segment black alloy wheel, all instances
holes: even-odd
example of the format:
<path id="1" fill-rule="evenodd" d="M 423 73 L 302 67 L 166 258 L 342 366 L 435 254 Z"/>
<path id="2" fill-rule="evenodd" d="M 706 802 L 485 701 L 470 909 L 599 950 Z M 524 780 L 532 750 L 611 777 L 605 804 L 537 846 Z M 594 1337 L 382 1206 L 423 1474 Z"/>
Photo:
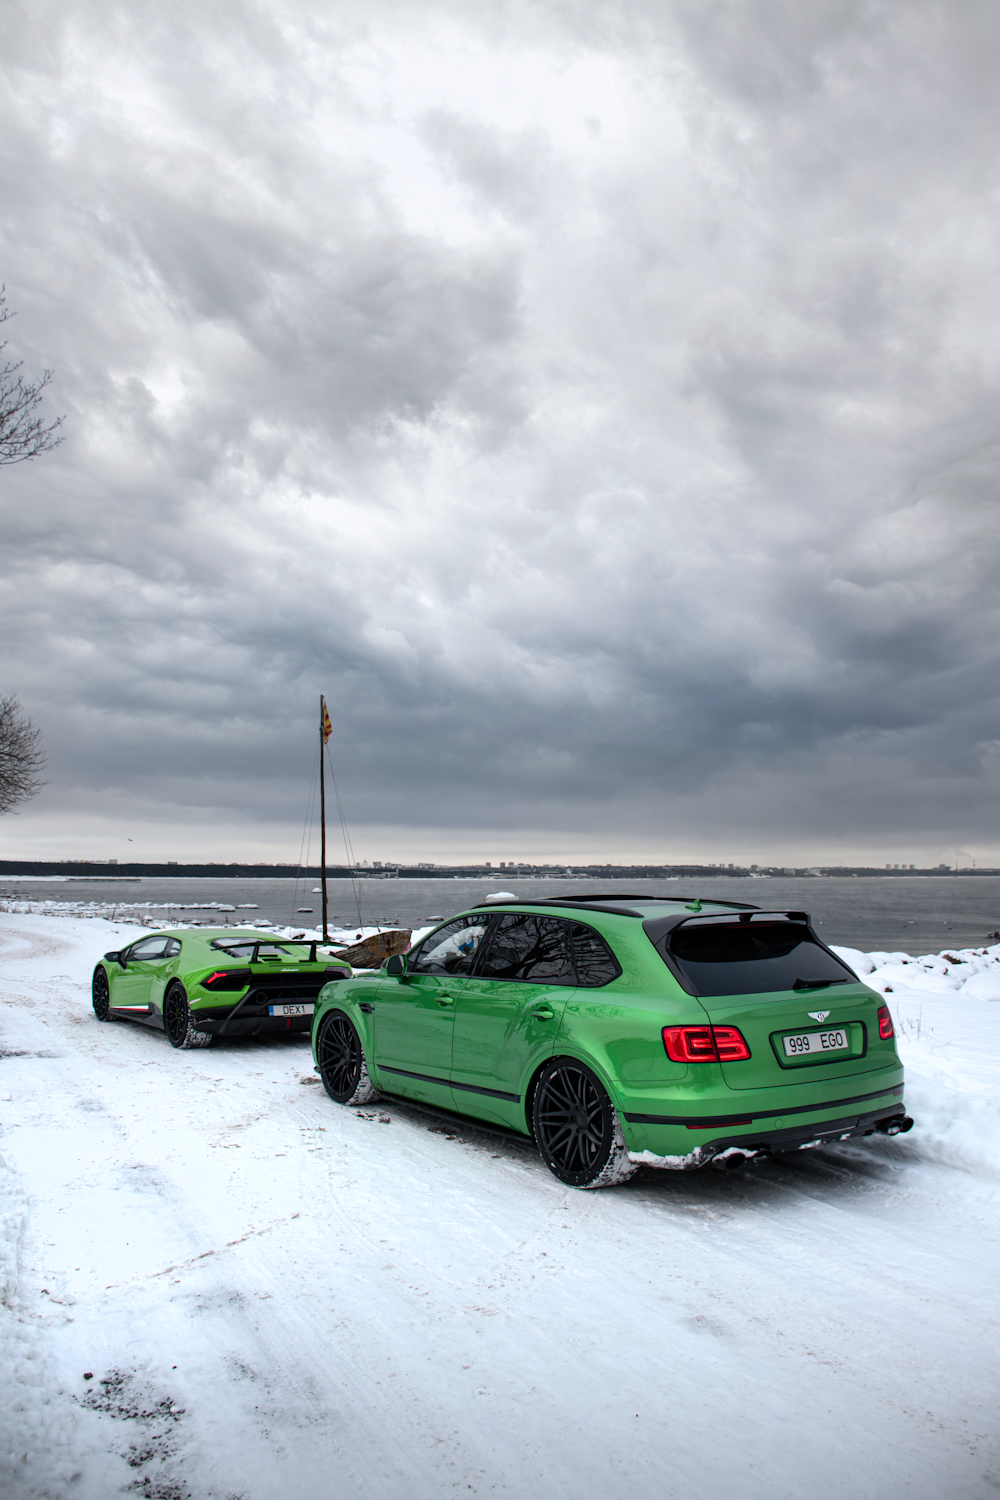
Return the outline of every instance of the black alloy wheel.
<path id="1" fill-rule="evenodd" d="M 109 1022 L 113 1020 L 110 1003 L 110 985 L 106 971 L 102 966 L 98 966 L 94 971 L 92 983 L 92 1002 L 95 1015 L 99 1022 Z"/>
<path id="2" fill-rule="evenodd" d="M 316 1054 L 320 1076 L 327 1093 L 336 1103 L 348 1105 L 368 1103 L 377 1097 L 377 1092 L 371 1082 L 361 1040 L 355 1027 L 344 1012 L 334 1010 L 327 1014 L 321 1022 L 317 1039 Z"/>
<path id="3" fill-rule="evenodd" d="M 193 1025 L 189 1003 L 185 990 L 180 983 L 176 982 L 169 987 L 164 1000 L 163 1015 L 164 1027 L 170 1044 L 177 1049 L 188 1049 L 204 1047 L 211 1043 L 212 1037 L 210 1033 L 197 1031 Z"/>
<path id="4" fill-rule="evenodd" d="M 544 1162 L 558 1179 L 570 1186 L 585 1189 L 616 1185 L 632 1176 L 638 1168 L 630 1159 L 617 1116 L 605 1089 L 592 1071 L 573 1059 L 554 1059 L 543 1069 L 535 1091 L 532 1113 L 535 1138 Z"/>

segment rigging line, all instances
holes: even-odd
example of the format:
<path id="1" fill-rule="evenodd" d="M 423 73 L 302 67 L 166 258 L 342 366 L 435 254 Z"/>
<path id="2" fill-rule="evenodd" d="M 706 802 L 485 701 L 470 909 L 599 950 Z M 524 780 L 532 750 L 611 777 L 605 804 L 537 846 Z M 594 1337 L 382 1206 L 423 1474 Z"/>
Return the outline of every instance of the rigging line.
<path id="1" fill-rule="evenodd" d="M 355 870 L 355 858 L 349 834 L 344 810 L 332 763 L 328 753 L 328 762 L 340 818 L 350 876 L 358 918 L 358 924 L 363 930 L 364 924 L 361 910 L 360 889 Z"/>
<path id="2" fill-rule="evenodd" d="M 378 932 L 382 932 L 382 920 L 376 921 L 374 911 L 369 894 L 362 889 L 365 904 L 369 912 L 372 924 L 375 926 Z M 362 877 L 359 876 L 359 888 L 361 885 Z"/>
<path id="3" fill-rule="evenodd" d="M 308 863 L 311 853 L 311 843 L 319 765 L 319 753 L 315 750 L 313 754 L 311 776 L 305 818 L 300 845 L 298 866 L 293 883 L 292 898 L 292 909 L 289 914 L 289 924 L 291 928 L 294 910 L 298 903 L 300 882 L 304 882 L 303 871 L 303 855 L 305 855 L 305 867 L 308 871 Z"/>
<path id="4" fill-rule="evenodd" d="M 311 861 L 311 844 L 315 818 L 316 796 L 316 782 L 315 773 L 311 789 L 310 800 L 307 813 L 309 831 L 309 835 L 306 846 L 304 865 L 300 866 L 301 872 L 301 877 L 297 874 L 295 883 L 297 892 L 301 891 L 301 895 L 297 894 L 294 905 L 297 912 L 299 899 L 304 899 L 307 889 L 305 885 L 305 879 L 309 878 L 309 872 Z M 295 923 L 296 927 L 307 925 Z"/>
<path id="5" fill-rule="evenodd" d="M 378 932 L 382 932 L 382 922 L 376 920 L 373 907 L 368 894 L 363 888 L 361 883 L 363 878 L 359 874 L 358 879 L 359 897 L 362 897 L 369 914 L 371 921 L 371 925 L 375 926 Z"/>
<path id="6" fill-rule="evenodd" d="M 358 917 L 359 926 L 363 928 L 365 924 L 363 920 L 361 909 L 360 889 L 355 870 L 355 857 L 349 834 L 344 810 L 338 786 L 328 745 L 326 746 L 327 762 L 334 791 L 340 818 L 345 848 Z"/>

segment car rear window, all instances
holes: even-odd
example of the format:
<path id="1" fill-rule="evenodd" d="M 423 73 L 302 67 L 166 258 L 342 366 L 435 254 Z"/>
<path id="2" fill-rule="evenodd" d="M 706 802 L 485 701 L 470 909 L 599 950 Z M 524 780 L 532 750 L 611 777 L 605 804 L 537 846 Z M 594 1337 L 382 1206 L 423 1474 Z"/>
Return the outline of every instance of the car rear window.
<path id="1" fill-rule="evenodd" d="M 817 941 L 804 925 L 793 921 L 739 923 L 691 922 L 671 932 L 667 951 L 691 993 L 701 996 L 717 996 L 758 994 L 806 987 L 810 981 L 825 981 L 835 984 L 850 982 L 856 977 Z"/>
<path id="2" fill-rule="evenodd" d="M 259 959 L 303 959 L 302 948 L 290 948 L 273 941 L 251 940 L 236 941 L 220 940 L 213 941 L 212 946 L 229 955 L 247 961 L 251 959 L 256 946 Z"/>

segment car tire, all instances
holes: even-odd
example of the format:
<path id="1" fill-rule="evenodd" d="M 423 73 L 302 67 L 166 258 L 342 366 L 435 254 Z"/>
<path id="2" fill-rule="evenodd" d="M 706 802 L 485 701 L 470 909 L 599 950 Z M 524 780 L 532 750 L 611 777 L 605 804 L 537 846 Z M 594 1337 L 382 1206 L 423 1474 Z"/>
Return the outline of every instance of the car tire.
<path id="1" fill-rule="evenodd" d="M 344 1011 L 332 1010 L 322 1018 L 317 1036 L 316 1055 L 321 1080 L 328 1095 L 336 1102 L 343 1105 L 357 1105 L 370 1103 L 379 1096 L 371 1081 L 361 1039 L 354 1025 Z"/>
<path id="2" fill-rule="evenodd" d="M 116 1019 L 112 1013 L 110 1002 L 110 984 L 106 970 L 100 964 L 94 971 L 92 982 L 92 1005 L 97 1020 L 101 1022 L 110 1022 Z"/>
<path id="3" fill-rule="evenodd" d="M 571 1187 L 588 1190 L 618 1185 L 632 1177 L 639 1168 L 630 1159 L 618 1116 L 604 1086 L 591 1070 L 571 1057 L 548 1061 L 538 1079 L 532 1104 L 532 1121 L 536 1143 L 547 1168 L 562 1182 Z"/>
<path id="4" fill-rule="evenodd" d="M 205 1047 L 211 1043 L 212 1037 L 210 1033 L 196 1030 L 193 1024 L 188 998 L 182 984 L 175 982 L 167 990 L 164 1000 L 163 1015 L 164 1027 L 169 1042 L 174 1048 L 182 1050 Z"/>

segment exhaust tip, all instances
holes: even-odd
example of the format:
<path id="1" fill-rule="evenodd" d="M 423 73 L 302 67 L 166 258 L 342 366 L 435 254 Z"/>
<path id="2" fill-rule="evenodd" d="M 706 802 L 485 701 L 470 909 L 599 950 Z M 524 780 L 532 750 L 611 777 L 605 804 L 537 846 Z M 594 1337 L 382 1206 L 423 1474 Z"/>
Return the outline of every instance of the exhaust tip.
<path id="1" fill-rule="evenodd" d="M 910 1116 L 893 1116 L 883 1122 L 879 1122 L 878 1129 L 888 1135 L 893 1136 L 907 1132 L 913 1128 L 914 1121 Z"/>
<path id="2" fill-rule="evenodd" d="M 761 1148 L 751 1148 L 745 1151 L 738 1148 L 731 1147 L 719 1152 L 708 1164 L 716 1170 L 725 1171 L 733 1171 L 752 1164 L 769 1159 L 770 1152 Z"/>

